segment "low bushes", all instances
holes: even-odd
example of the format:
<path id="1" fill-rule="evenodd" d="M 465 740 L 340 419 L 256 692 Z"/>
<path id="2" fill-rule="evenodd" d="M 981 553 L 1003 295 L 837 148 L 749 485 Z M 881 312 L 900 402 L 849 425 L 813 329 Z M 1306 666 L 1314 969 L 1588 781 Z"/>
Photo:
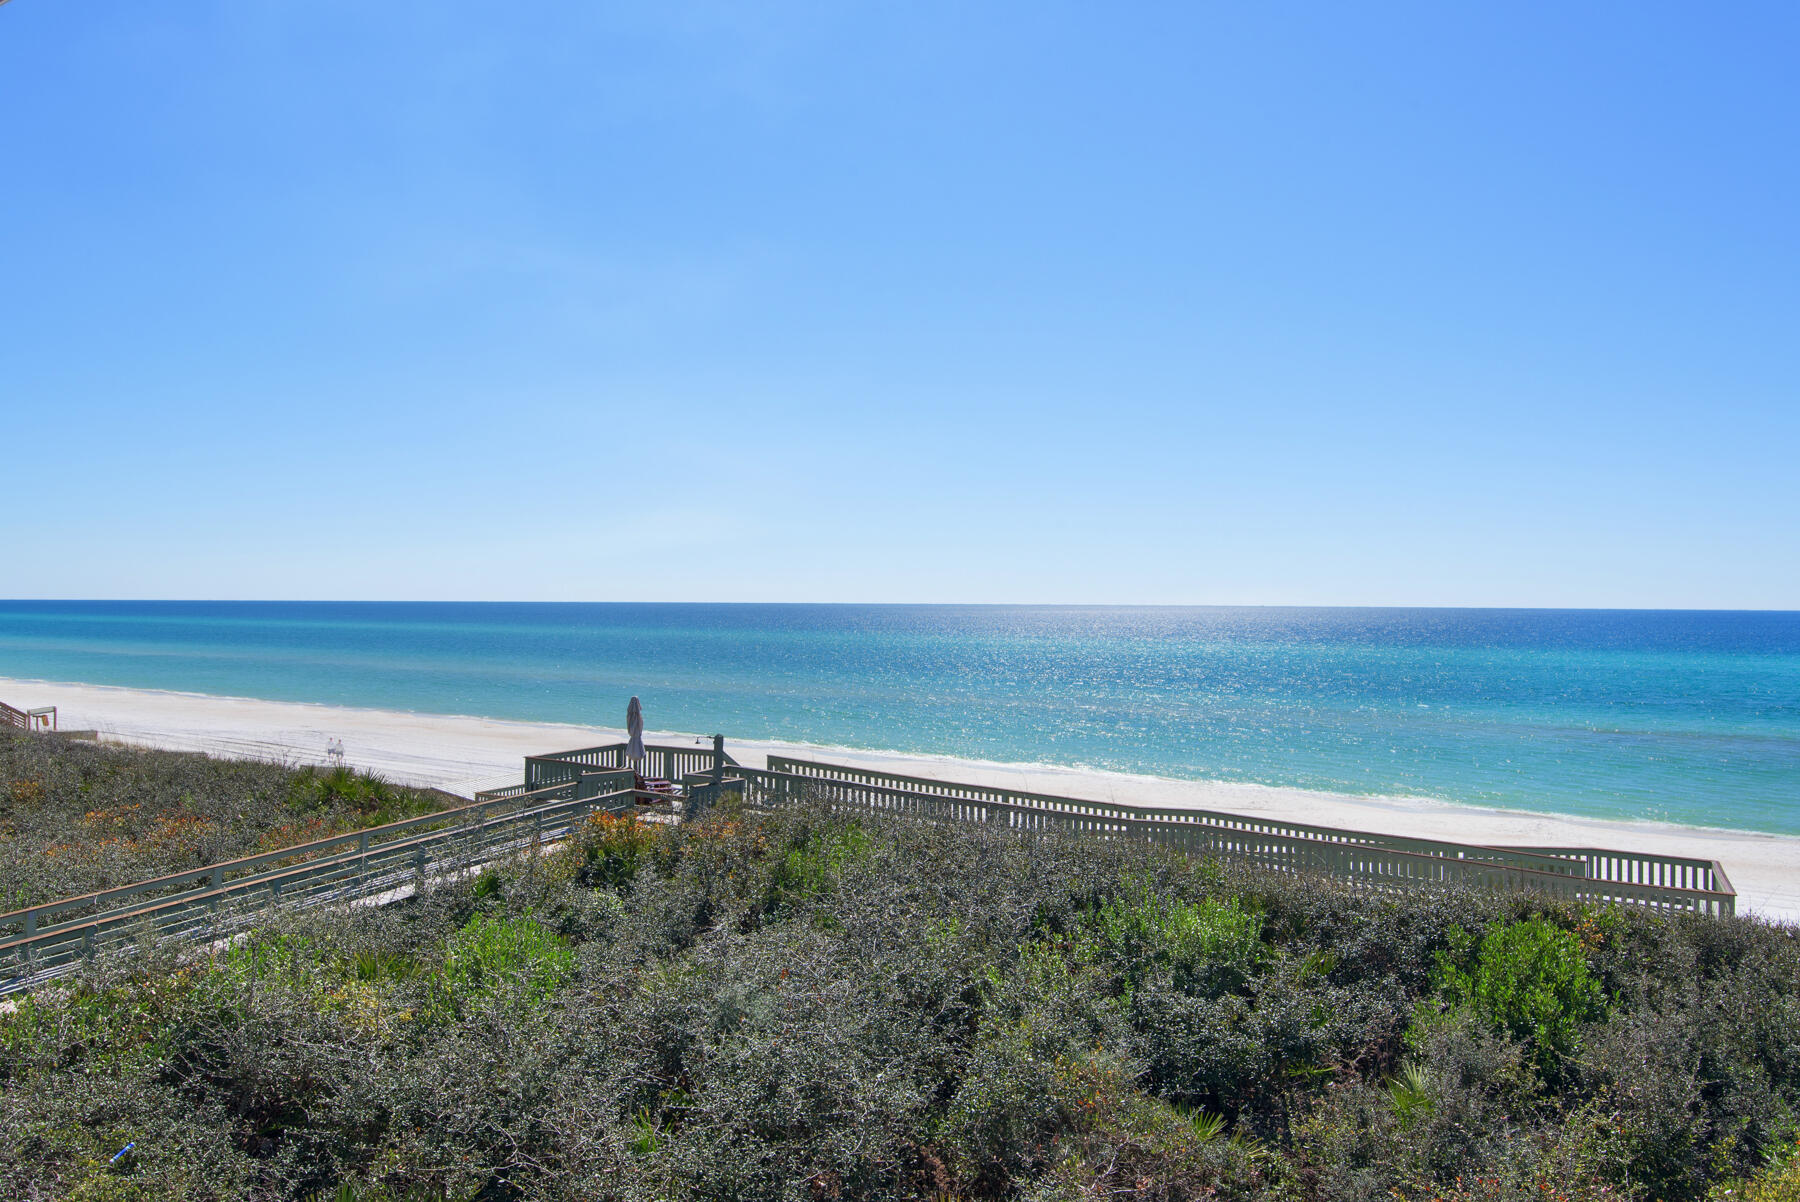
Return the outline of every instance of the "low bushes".
<path id="1" fill-rule="evenodd" d="M 1578 936 L 1540 917 L 1492 927 L 1474 952 L 1472 938 L 1460 928 L 1450 930 L 1451 951 L 1438 953 L 1436 981 L 1445 1001 L 1453 1007 L 1469 1009 L 1485 1022 L 1530 1046 L 1536 1068 L 1547 1076 L 1558 1076 L 1578 1044 L 1580 1027 L 1600 1017 L 1605 1007 L 1601 988 L 1589 968 Z"/>
<path id="2" fill-rule="evenodd" d="M 1800 1131 L 1800 948 L 1793 931 L 1744 920 L 1664 920 L 1514 897 L 1451 893 L 1386 894 L 1190 861 L 1154 848 L 842 817 L 803 808 L 773 816 L 725 814 L 675 828 L 598 818 L 568 844 L 383 909 L 287 914 L 213 958 L 33 995 L 0 1021 L 0 1196 L 577 1199 L 1086 1198 L 1317 1200 L 1631 1199 L 1639 1202 L 1791 1197 L 1789 1154 Z"/>
<path id="3" fill-rule="evenodd" d="M 0 728 L 0 913 L 431 812 L 448 804 L 445 795 L 404 788 L 345 769 L 292 768 L 268 763 L 215 759 L 204 755 L 130 749 Z"/>
<path id="4" fill-rule="evenodd" d="M 1126 998 L 1146 983 L 1165 984 L 1183 994 L 1214 997 L 1244 985 L 1263 956 L 1260 916 L 1245 911 L 1236 900 L 1221 901 L 1207 896 L 1194 902 L 1143 883 L 1123 895 L 1103 898 L 1083 928 L 1089 943 L 1082 950 L 1084 958 L 1108 965 Z"/>
<path id="5" fill-rule="evenodd" d="M 434 978 L 446 1010 L 464 1014 L 473 998 L 504 992 L 525 1008 L 540 1002 L 572 976 L 573 956 L 564 939 L 527 917 L 492 917 L 479 913 L 449 937 L 442 967 Z"/>

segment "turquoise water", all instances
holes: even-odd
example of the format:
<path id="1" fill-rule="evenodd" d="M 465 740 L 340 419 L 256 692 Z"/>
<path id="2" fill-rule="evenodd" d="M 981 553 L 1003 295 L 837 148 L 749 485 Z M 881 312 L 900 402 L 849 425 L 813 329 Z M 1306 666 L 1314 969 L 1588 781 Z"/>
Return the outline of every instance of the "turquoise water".
<path id="1" fill-rule="evenodd" d="M 1478 804 L 1800 834 L 1800 613 L 609 604 L 0 602 L 0 675 L 392 709 L 621 726 L 626 697 L 640 694 L 651 728 L 855 747 L 1375 794 L 1427 796 Z"/>

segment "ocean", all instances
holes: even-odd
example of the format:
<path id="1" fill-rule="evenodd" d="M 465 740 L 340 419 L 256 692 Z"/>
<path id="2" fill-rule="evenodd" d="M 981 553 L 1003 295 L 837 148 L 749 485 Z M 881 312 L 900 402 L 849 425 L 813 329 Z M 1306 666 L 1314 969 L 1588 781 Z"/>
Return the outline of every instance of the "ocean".
<path id="1" fill-rule="evenodd" d="M 1344 792 L 1421 797 L 1537 811 L 1800 834 L 1800 612 L 1734 612 L 968 606 L 0 601 L 0 676 L 449 714 L 620 726 L 627 697 L 638 694 L 652 729 Z"/>

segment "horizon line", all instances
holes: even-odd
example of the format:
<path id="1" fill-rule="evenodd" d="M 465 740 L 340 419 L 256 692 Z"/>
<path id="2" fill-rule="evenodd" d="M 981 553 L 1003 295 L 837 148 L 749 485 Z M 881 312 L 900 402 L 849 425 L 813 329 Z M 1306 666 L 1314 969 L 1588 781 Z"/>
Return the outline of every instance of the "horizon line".
<path id="1" fill-rule="evenodd" d="M 31 604 L 98 604 L 477 605 L 534 605 L 553 606 L 608 605 L 911 608 L 1156 609 L 1383 610 L 1451 610 L 1527 612 L 1779 614 L 1800 614 L 1800 608 L 1753 606 L 1514 605 L 1458 602 L 1402 603 L 1186 602 L 1038 601 L 852 601 L 591 599 L 571 600 L 452 598 L 108 597 L 0 597 L 0 605 Z"/>

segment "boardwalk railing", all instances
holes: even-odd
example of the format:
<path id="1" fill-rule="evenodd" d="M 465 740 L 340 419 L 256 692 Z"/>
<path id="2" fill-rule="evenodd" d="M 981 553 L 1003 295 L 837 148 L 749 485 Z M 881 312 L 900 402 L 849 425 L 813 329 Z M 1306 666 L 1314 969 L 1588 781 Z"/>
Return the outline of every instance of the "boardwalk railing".
<path id="1" fill-rule="evenodd" d="M 782 804 L 808 790 L 833 805 L 1001 825 L 1022 830 L 1053 829 L 1104 835 L 1128 835 L 1275 868 L 1320 871 L 1355 881 L 1382 883 L 1459 883 L 1502 888 L 1532 888 L 1561 897 L 1620 902 L 1666 911 L 1691 910 L 1720 915 L 1735 914 L 1735 891 L 1717 862 L 1597 849 L 1485 847 L 1264 820 L 1216 811 L 1144 808 L 901 775 L 772 755 L 766 772 L 737 768 L 729 774 L 745 780 L 746 799 L 758 804 Z"/>
<path id="2" fill-rule="evenodd" d="M 629 771 L 599 771 L 501 801 L 488 801 L 9 913 L 0 915 L 0 993 L 10 992 L 70 969 L 101 951 L 186 938 L 221 939 L 253 921 L 255 913 L 275 905 L 303 905 L 384 894 L 419 880 L 479 865 L 533 842 L 563 838 L 593 812 L 631 810 L 642 795 L 632 787 Z"/>
<path id="3" fill-rule="evenodd" d="M 1581 863 L 1590 879 L 1667 888 L 1736 894 L 1720 862 L 1701 859 L 1620 851 L 1612 849 L 1581 848 L 1509 847 L 1515 851 L 1553 855 Z"/>
<path id="4" fill-rule="evenodd" d="M 0 726 L 10 726 L 29 731 L 55 731 L 57 727 L 57 707 L 53 706 L 22 710 L 0 701 Z"/>
<path id="5" fill-rule="evenodd" d="M 1143 840 L 1283 871 L 1312 871 L 1371 887 L 1454 885 L 1539 892 L 1573 900 L 1632 904 L 1660 912 L 1735 913 L 1735 892 L 1717 862 L 1588 848 L 1486 847 L 1272 821 L 1210 810 L 1152 809 L 902 775 L 773 755 L 766 770 L 747 768 L 705 749 L 650 746 L 651 764 L 681 783 L 688 813 L 710 805 L 724 792 L 738 792 L 752 806 L 773 809 L 811 796 L 834 808 L 981 824 L 1019 831 L 1054 831 Z M 589 815 L 668 799 L 636 788 L 620 744 L 528 758 L 524 784 L 482 792 L 474 804 L 0 915 L 0 993 L 26 988 L 113 948 L 228 937 L 273 905 L 309 905 L 389 894 L 414 882 L 467 869 L 536 842 L 565 837 Z"/>
<path id="6" fill-rule="evenodd" d="M 526 757 L 525 784 L 528 790 L 571 778 L 582 768 L 601 768 L 622 769 L 626 767 L 626 743 L 621 742 L 602 746 Z M 679 781 L 688 775 L 711 771 L 716 767 L 713 749 L 699 746 L 646 745 L 644 775 L 670 781 Z M 723 760 L 728 767 L 736 767 L 736 761 L 728 753 Z"/>
<path id="7" fill-rule="evenodd" d="M 1248 835 L 1270 834 L 1365 846 L 1378 846 L 1422 854 L 1475 859 L 1546 872 L 1581 874 L 1580 865 L 1543 851 L 1524 851 L 1350 830 L 1186 807 L 1141 807 L 893 774 L 788 757 L 770 756 L 769 768 L 811 779 L 834 779 L 858 781 L 925 795 L 979 802 L 995 802 L 1019 807 L 1104 818 L 1147 819 L 1208 825 Z"/>

